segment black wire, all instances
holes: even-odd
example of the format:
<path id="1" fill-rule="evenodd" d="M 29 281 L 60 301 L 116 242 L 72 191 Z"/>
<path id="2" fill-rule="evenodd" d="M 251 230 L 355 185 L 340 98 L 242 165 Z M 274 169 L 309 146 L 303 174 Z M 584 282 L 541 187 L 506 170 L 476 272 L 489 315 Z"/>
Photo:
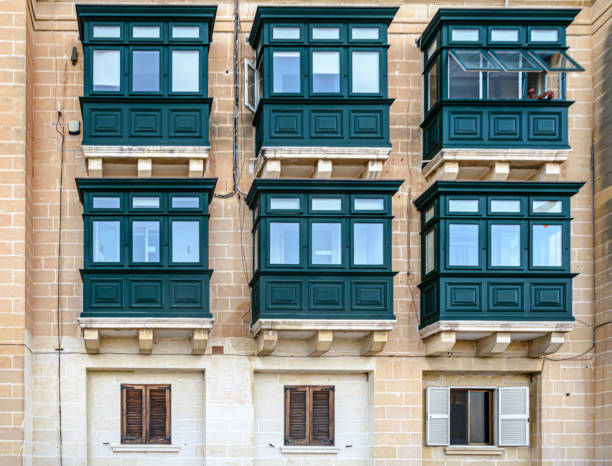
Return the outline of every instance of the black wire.
<path id="1" fill-rule="evenodd" d="M 62 210 L 63 204 L 62 200 L 63 188 L 64 156 L 65 135 L 62 120 L 62 112 L 58 110 L 55 130 L 61 136 L 60 153 L 60 168 L 59 191 L 59 211 L 57 269 L 56 279 L 57 283 L 57 301 L 56 306 L 57 328 L 57 346 L 56 351 L 58 358 L 58 405 L 59 427 L 59 460 L 60 466 L 63 466 L 63 444 L 62 421 L 62 402 L 61 379 L 61 355 L 62 351 L 61 342 L 62 338 L 61 327 L 62 323 L 61 314 L 61 301 L 60 296 L 61 286 L 60 284 L 62 248 Z"/>

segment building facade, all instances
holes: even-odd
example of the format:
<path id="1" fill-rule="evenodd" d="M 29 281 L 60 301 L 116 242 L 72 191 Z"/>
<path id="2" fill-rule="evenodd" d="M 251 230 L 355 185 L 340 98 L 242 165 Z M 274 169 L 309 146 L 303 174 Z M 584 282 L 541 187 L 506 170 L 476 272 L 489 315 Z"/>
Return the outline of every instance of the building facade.
<path id="1" fill-rule="evenodd" d="M 122 3 L 14 0 L 0 5 L 1 134 L 0 145 L 0 463 L 4 465 L 218 465 L 607 464 L 612 456 L 612 216 L 609 89 L 612 4 L 603 0 L 448 2 L 305 3 L 300 5 L 232 1 L 202 4 L 175 2 Z"/>

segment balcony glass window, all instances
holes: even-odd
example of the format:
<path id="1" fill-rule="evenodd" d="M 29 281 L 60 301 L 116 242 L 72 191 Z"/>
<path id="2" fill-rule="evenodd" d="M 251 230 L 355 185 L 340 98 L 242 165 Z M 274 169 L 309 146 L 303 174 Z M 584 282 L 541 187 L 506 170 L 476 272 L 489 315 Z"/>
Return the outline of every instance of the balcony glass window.
<path id="1" fill-rule="evenodd" d="M 455 28 L 451 29 L 451 40 L 454 42 L 478 42 L 480 39 L 479 29 Z"/>
<path id="2" fill-rule="evenodd" d="M 132 31 L 132 37 L 135 39 L 160 39 L 160 26 L 133 26 Z"/>
<path id="3" fill-rule="evenodd" d="M 338 211 L 342 210 L 342 198 L 323 198 L 313 197 L 311 200 L 311 209 L 314 211 Z"/>
<path id="4" fill-rule="evenodd" d="M 543 64 L 547 71 L 582 71 L 582 68 L 562 50 L 533 50 L 529 52 L 542 64 Z"/>
<path id="5" fill-rule="evenodd" d="M 274 93 L 300 93 L 300 52 L 294 51 L 285 52 L 275 51 L 273 54 L 273 85 Z"/>
<path id="6" fill-rule="evenodd" d="M 119 50 L 93 50 L 93 91 L 120 91 L 120 64 L 121 54 Z"/>
<path id="7" fill-rule="evenodd" d="M 521 73 L 515 72 L 497 72 L 495 73 L 489 73 L 488 78 L 488 97 L 491 99 L 517 99 L 521 97 Z"/>
<path id="8" fill-rule="evenodd" d="M 354 51 L 352 54 L 352 93 L 378 93 L 379 91 L 379 63 L 379 52 L 372 52 Z"/>
<path id="9" fill-rule="evenodd" d="M 384 199 L 380 198 L 365 198 L 359 197 L 354 199 L 353 204 L 355 211 L 380 211 L 384 210 Z"/>
<path id="10" fill-rule="evenodd" d="M 558 200 L 532 200 L 532 208 L 534 213 L 544 213 L 548 214 L 553 213 L 562 213 L 562 201 Z"/>
<path id="11" fill-rule="evenodd" d="M 521 242 L 520 240 L 521 234 L 521 229 L 520 225 L 502 224 L 494 224 L 490 226 L 490 233 L 491 237 L 490 242 L 491 266 L 498 267 L 520 267 Z"/>
<path id="12" fill-rule="evenodd" d="M 199 38 L 200 32 L 200 26 L 172 26 L 172 38 L 177 39 L 195 39 Z"/>
<path id="13" fill-rule="evenodd" d="M 531 42 L 558 42 L 559 38 L 559 33 L 558 29 L 532 29 L 530 32 L 530 38 Z"/>
<path id="14" fill-rule="evenodd" d="M 448 94 L 450 99 L 476 99 L 480 98 L 480 84 L 481 78 L 480 73 L 477 73 L 464 70 L 456 59 L 451 55 L 449 55 L 448 62 L 449 71 L 448 72 Z"/>
<path id="15" fill-rule="evenodd" d="M 190 92 L 192 93 L 199 92 L 199 51 L 195 50 L 172 50 L 172 92 Z"/>
<path id="16" fill-rule="evenodd" d="M 541 71 L 541 67 L 523 51 L 519 50 L 492 50 L 490 53 L 507 71 Z"/>
<path id="17" fill-rule="evenodd" d="M 379 40 L 379 28 L 375 27 L 353 27 L 351 30 L 351 36 L 352 40 Z"/>
<path id="18" fill-rule="evenodd" d="M 313 27 L 312 32 L 312 40 L 340 40 L 340 31 L 338 27 Z"/>
<path id="19" fill-rule="evenodd" d="M 93 221 L 93 240 L 92 244 L 93 254 L 93 262 L 103 263 L 104 262 L 120 262 L 120 221 Z"/>
<path id="20" fill-rule="evenodd" d="M 427 78 L 428 94 L 428 104 L 427 108 L 430 109 L 437 102 L 438 98 L 438 65 L 439 64 L 435 63 L 426 74 Z"/>
<path id="21" fill-rule="evenodd" d="M 159 92 L 160 88 L 160 55 L 159 51 L 154 51 L 134 50 L 132 58 L 132 77 L 133 81 L 132 86 L 132 90 L 136 92 Z"/>
<path id="22" fill-rule="evenodd" d="M 287 265 L 296 264 L 300 264 L 300 249 L 299 245 L 300 239 L 299 233 L 300 227 L 300 223 L 286 222 L 271 222 L 269 238 L 270 264 Z"/>
<path id="23" fill-rule="evenodd" d="M 505 43 L 518 42 L 519 40 L 519 29 L 505 29 L 497 28 L 491 30 L 491 42 L 507 42 Z"/>
<path id="24" fill-rule="evenodd" d="M 320 52 L 313 52 L 312 56 L 313 78 L 313 92 L 318 93 L 336 93 L 340 91 L 340 52 L 330 51 Z"/>
<path id="25" fill-rule="evenodd" d="M 121 201 L 119 197 L 97 196 L 93 198 L 93 209 L 119 209 Z"/>
<path id="26" fill-rule="evenodd" d="M 458 213 L 469 213 L 474 212 L 474 213 L 479 211 L 479 199 L 449 199 L 448 206 L 449 212 Z"/>
<path id="27" fill-rule="evenodd" d="M 136 196 L 132 198 L 132 208 L 137 209 L 158 209 L 160 206 L 160 198 L 157 196 Z"/>
<path id="28" fill-rule="evenodd" d="M 312 255 L 311 260 L 313 264 L 328 265 L 334 265 L 341 264 L 342 238 L 342 225 L 339 223 L 326 223 L 312 222 L 312 232 L 311 243 Z"/>
<path id="29" fill-rule="evenodd" d="M 301 201 L 300 203 L 300 198 L 296 197 L 270 197 L 270 208 L 274 210 L 293 210 L 300 209 Z"/>
<path id="30" fill-rule="evenodd" d="M 200 261 L 200 241 L 199 237 L 200 221 L 180 221 L 174 220 L 172 223 L 172 262 L 177 263 L 196 263 Z"/>
<path id="31" fill-rule="evenodd" d="M 494 199 L 490 201 L 490 209 L 492 213 L 520 213 L 521 205 L 521 200 L 499 200 Z"/>
<path id="32" fill-rule="evenodd" d="M 562 229 L 561 225 L 532 225 L 532 264 L 536 267 L 562 267 Z"/>
<path id="33" fill-rule="evenodd" d="M 449 251 L 449 265 L 460 267 L 466 266 L 470 267 L 479 265 L 479 224 L 450 224 L 448 229 Z"/>
<path id="34" fill-rule="evenodd" d="M 355 223 L 353 226 L 354 230 L 353 233 L 354 237 L 353 248 L 353 260 L 355 265 L 382 265 L 384 260 L 383 253 L 384 246 L 383 231 L 383 225 L 379 223 Z"/>
<path id="35" fill-rule="evenodd" d="M 434 270 L 435 264 L 435 230 L 430 230 L 425 236 L 425 257 L 424 255 L 425 263 L 425 273 L 428 273 Z"/>
<path id="36" fill-rule="evenodd" d="M 196 208 L 196 209 L 200 207 L 200 201 L 199 197 L 195 196 L 172 196 L 171 205 L 173 209 L 191 209 Z"/>
<path id="37" fill-rule="evenodd" d="M 300 40 L 300 27 L 278 27 L 276 26 L 272 28 L 272 38 L 275 40 Z"/>
<path id="38" fill-rule="evenodd" d="M 121 37 L 121 27 L 117 25 L 107 26 L 98 25 L 93 27 L 93 38 L 108 38 L 117 39 Z"/>
<path id="39" fill-rule="evenodd" d="M 160 227 L 158 221 L 134 221 L 132 224 L 132 262 L 159 262 L 160 258 L 160 249 L 159 245 L 160 239 Z"/>

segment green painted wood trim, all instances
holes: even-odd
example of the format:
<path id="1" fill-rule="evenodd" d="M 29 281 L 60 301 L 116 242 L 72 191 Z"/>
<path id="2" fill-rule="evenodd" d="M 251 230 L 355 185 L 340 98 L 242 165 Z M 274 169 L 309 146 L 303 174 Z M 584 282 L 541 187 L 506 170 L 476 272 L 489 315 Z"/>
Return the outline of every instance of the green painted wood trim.
<path id="1" fill-rule="evenodd" d="M 581 11 L 581 9 L 524 9 L 502 8 L 480 9 L 458 9 L 440 8 L 416 43 L 423 50 L 427 47 L 429 42 L 443 24 L 472 25 L 487 25 L 508 24 L 512 23 L 522 25 L 555 25 L 567 27 Z"/>
<path id="2" fill-rule="evenodd" d="M 79 38 L 83 42 L 84 34 L 84 26 L 86 21 L 122 21 L 136 19 L 140 20 L 155 21 L 187 20 L 191 21 L 204 22 L 209 24 L 208 28 L 209 32 L 208 41 L 212 41 L 212 36 L 217 8 L 216 4 L 212 6 L 194 5 L 123 5 L 111 4 L 107 5 L 97 4 L 77 4 L 76 9 L 79 31 Z"/>
<path id="3" fill-rule="evenodd" d="M 348 193 L 363 193 L 394 194 L 399 188 L 404 180 L 392 180 L 388 179 L 380 180 L 332 180 L 298 179 L 278 179 L 274 180 L 264 179 L 255 179 L 250 189 L 246 199 L 247 203 L 252 210 L 259 195 L 264 192 L 275 193 L 327 193 L 331 194 Z"/>
<path id="4" fill-rule="evenodd" d="M 248 41 L 252 47 L 256 46 L 264 24 L 269 22 L 272 23 L 277 23 L 285 21 L 299 21 L 304 23 L 313 22 L 321 23 L 328 22 L 334 24 L 349 22 L 367 22 L 371 23 L 376 22 L 383 24 L 389 25 L 400 7 L 308 7 L 300 6 L 296 7 L 266 6 L 258 6 L 254 19 Z"/>
<path id="5" fill-rule="evenodd" d="M 513 195 L 517 197 L 532 194 L 540 194 L 572 196 L 578 192 L 585 182 L 547 182 L 525 181 L 437 181 L 423 193 L 417 199 L 413 201 L 418 210 L 422 210 L 424 206 L 429 204 L 432 199 L 444 194 L 449 194 L 453 195 L 465 193 L 472 195 L 479 195 L 487 194 L 491 195 L 500 194 Z"/>
<path id="6" fill-rule="evenodd" d="M 207 193 L 208 203 L 212 201 L 213 193 L 217 182 L 217 178 L 77 178 L 75 179 L 81 202 L 83 202 L 83 194 L 86 192 L 97 192 L 95 193 L 130 191 L 131 192 L 146 192 L 153 193 L 161 191 L 178 192 L 189 192 L 202 191 Z"/>

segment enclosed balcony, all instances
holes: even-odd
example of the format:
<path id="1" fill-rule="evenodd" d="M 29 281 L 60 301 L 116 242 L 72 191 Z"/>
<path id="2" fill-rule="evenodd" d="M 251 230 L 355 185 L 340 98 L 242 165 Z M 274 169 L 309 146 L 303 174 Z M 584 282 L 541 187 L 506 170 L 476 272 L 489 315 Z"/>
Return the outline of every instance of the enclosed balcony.
<path id="1" fill-rule="evenodd" d="M 570 253 L 570 199 L 585 183 L 515 182 L 454 182 L 438 181 L 414 202 L 422 216 L 421 238 L 422 263 L 420 334 L 425 341 L 428 355 L 443 354 L 450 352 L 458 340 L 478 341 L 478 354 L 485 356 L 503 352 L 511 341 L 530 341 L 529 350 L 531 355 L 547 354 L 558 350 L 574 323 L 572 312 L 572 279 L 576 274 L 571 272 Z"/>
<path id="2" fill-rule="evenodd" d="M 117 335 L 138 334 L 142 352 L 150 351 L 154 332 L 164 331 L 175 334 L 188 333 L 194 343 L 194 352 L 202 352 L 213 320 L 209 304 L 209 282 L 212 270 L 208 268 L 208 208 L 217 179 L 105 179 L 77 178 L 76 182 L 84 209 L 84 267 L 81 271 L 83 283 L 83 308 L 79 321 L 84 333 L 87 350 L 98 352 L 100 336 L 105 333 Z"/>
<path id="3" fill-rule="evenodd" d="M 568 110 L 573 102 L 567 99 L 568 75 L 584 70 L 568 53 L 565 30 L 580 10 L 543 10 L 493 9 L 484 10 L 440 9 L 418 41 L 424 56 L 424 118 L 421 125 L 423 138 L 423 174 L 429 179 L 556 180 L 560 172 L 560 163 L 566 160 L 570 150 L 568 135 Z"/>
<path id="4" fill-rule="evenodd" d="M 254 113 L 256 164 L 256 174 L 262 177 L 377 178 L 391 149 L 389 133 L 389 108 L 392 102 L 387 92 L 387 29 L 398 8 L 360 7 L 258 7 L 249 40 L 256 53 L 254 62 L 245 62 L 246 84 L 245 107 Z"/>
<path id="5" fill-rule="evenodd" d="M 278 338 L 313 338 L 312 354 L 319 355 L 328 350 L 335 337 L 365 339 L 362 354 L 373 354 L 381 350 L 395 321 L 393 310 L 393 278 L 395 274 L 391 269 L 391 198 L 402 182 L 391 180 L 361 181 L 339 180 L 257 180 L 253 184 L 247 201 L 254 214 L 254 274 L 250 284 L 252 291 L 252 335 L 258 338 L 259 354 L 268 354 L 275 349 Z"/>

